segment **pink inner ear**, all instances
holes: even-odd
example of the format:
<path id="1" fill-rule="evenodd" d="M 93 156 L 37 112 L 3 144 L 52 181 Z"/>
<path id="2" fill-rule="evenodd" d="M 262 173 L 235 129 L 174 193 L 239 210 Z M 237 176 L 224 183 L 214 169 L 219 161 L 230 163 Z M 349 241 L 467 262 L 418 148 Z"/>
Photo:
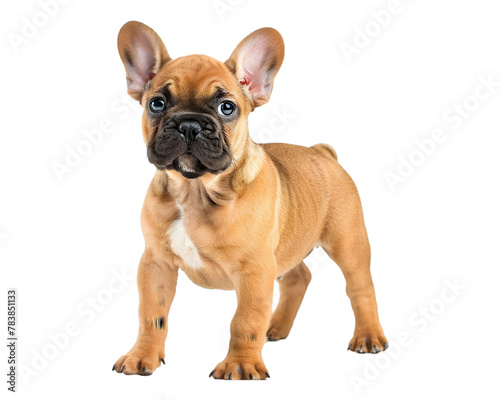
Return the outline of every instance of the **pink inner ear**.
<path id="1" fill-rule="evenodd" d="M 247 85 L 248 90 L 252 93 L 254 100 L 258 102 L 262 101 L 265 102 L 268 100 L 270 85 L 267 81 L 268 79 L 268 73 L 261 67 L 263 66 L 258 66 L 255 73 L 250 72 L 245 66 L 243 69 L 244 75 L 242 80 L 239 81 L 243 85 Z"/>
<path id="2" fill-rule="evenodd" d="M 247 88 L 250 92 L 254 100 L 258 103 L 268 101 L 269 96 L 272 85 L 272 72 L 268 68 L 269 59 L 272 52 L 272 48 L 268 42 L 262 37 L 248 39 L 241 51 L 240 58 L 240 62 L 242 66 L 242 77 L 239 82 L 243 85 L 247 85 Z"/>
<path id="3" fill-rule="evenodd" d="M 129 89 L 137 91 L 142 91 L 147 81 L 152 79 L 155 75 L 153 71 L 157 63 L 154 49 L 150 46 L 152 46 L 147 37 L 140 33 L 133 41 L 134 51 L 133 57 L 134 65 L 129 65 L 128 74 L 131 80 L 129 85 Z"/>
<path id="4" fill-rule="evenodd" d="M 263 82 L 262 71 L 258 70 L 255 74 L 251 72 L 246 68 L 244 66 L 243 71 L 244 72 L 243 79 L 239 81 L 243 85 L 247 85 L 249 91 L 252 92 L 259 92 L 262 90 Z"/>
<path id="5" fill-rule="evenodd" d="M 254 88 L 256 81 L 255 77 L 247 68 L 243 67 L 243 77 L 240 81 L 240 84 L 244 85 L 248 85 L 248 90 L 252 91 L 253 87 Z"/>

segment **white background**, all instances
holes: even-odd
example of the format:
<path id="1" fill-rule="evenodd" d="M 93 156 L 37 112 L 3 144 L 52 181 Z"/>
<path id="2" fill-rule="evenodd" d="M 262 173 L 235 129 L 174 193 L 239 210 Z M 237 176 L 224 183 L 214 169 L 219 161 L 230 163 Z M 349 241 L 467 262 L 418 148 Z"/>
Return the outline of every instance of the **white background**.
<path id="1" fill-rule="evenodd" d="M 18 360 L 26 369 L 18 378 L 18 398 L 26 399 L 41 395 L 53 398 L 193 399 L 320 398 L 498 398 L 497 338 L 499 331 L 499 178 L 500 86 L 481 91 L 483 100 L 471 99 L 482 79 L 500 82 L 500 31 L 498 2 L 482 0 L 402 0 L 386 26 L 378 29 L 374 14 L 387 9 L 389 1 L 258 1 L 254 0 L 188 1 L 69 1 L 44 21 L 38 1 L 3 2 L 0 11 L 1 33 L 0 205 L 1 325 L 6 327 L 6 288 L 19 288 Z M 360 191 L 373 251 L 372 267 L 382 324 L 392 347 L 379 355 L 360 355 L 345 351 L 355 325 L 340 269 L 319 251 L 306 260 L 314 275 L 289 339 L 265 345 L 263 356 L 272 378 L 264 382 L 232 382 L 209 380 L 208 373 L 226 356 L 229 324 L 236 306 L 235 293 L 200 289 L 181 274 L 169 321 L 165 364 L 150 377 L 126 376 L 110 372 L 114 362 L 134 344 L 138 327 L 135 273 L 144 246 L 139 224 L 140 208 L 155 167 L 148 163 L 140 129 L 141 109 L 127 105 L 124 70 L 116 49 L 116 34 L 127 20 L 140 20 L 160 33 L 172 57 L 196 53 L 207 54 L 224 61 L 243 37 L 264 25 L 278 29 L 285 39 L 286 55 L 270 103 L 250 115 L 250 129 L 255 141 L 275 141 L 309 145 L 326 141 L 337 150 L 340 162 L 354 179 Z M 65 163 L 68 152 L 85 142 L 84 130 L 95 129 L 110 120 L 114 129 L 59 181 L 53 163 Z M 387 172 L 397 173 L 401 158 L 411 157 L 421 163 L 392 191 L 386 179 Z M 416 140 L 429 139 L 434 129 L 443 129 L 446 137 L 429 156 L 419 158 Z M 356 35 L 367 27 L 372 35 L 349 61 L 341 49 L 342 43 L 353 45 Z M 15 48 L 10 41 L 35 17 L 41 26 L 33 37 Z M 466 101 L 473 112 L 453 123 L 442 118 L 444 112 Z M 6 346 L 1 346 L 2 380 L 6 380 Z M 61 334 L 69 323 L 77 332 L 67 340 Z M 128 278 L 121 286 L 112 279 L 123 271 Z M 276 112 L 291 114 L 286 123 L 276 121 Z M 460 285 L 454 296 L 445 290 L 447 283 Z M 99 312 L 91 311 L 90 300 L 98 297 Z M 110 296 L 107 287 L 113 283 L 121 291 Z M 430 322 L 418 314 L 430 307 Z M 52 344 L 51 335 L 59 337 L 59 349 Z M 4 344 L 8 333 L 1 329 Z"/>

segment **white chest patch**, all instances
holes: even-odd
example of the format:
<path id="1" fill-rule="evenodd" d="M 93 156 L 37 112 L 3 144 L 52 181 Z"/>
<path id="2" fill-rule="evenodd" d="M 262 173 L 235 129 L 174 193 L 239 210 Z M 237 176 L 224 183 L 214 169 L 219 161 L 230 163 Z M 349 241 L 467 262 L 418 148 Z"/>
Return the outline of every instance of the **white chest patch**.
<path id="1" fill-rule="evenodd" d="M 181 218 L 174 221 L 168 230 L 168 234 L 170 238 L 170 243 L 172 251 L 179 257 L 182 259 L 186 266 L 194 269 L 198 269 L 202 267 L 202 261 L 194 244 L 188 235 L 184 226 L 184 220 L 181 208 Z"/>

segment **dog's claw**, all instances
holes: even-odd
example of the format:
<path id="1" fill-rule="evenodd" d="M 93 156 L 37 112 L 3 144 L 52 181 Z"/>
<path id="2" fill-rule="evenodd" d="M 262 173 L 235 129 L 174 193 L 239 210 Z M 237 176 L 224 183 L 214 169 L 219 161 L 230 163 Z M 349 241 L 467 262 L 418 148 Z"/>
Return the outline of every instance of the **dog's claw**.
<path id="1" fill-rule="evenodd" d="M 161 360 L 161 361 L 165 366 L 165 361 L 162 357 Z"/>
<path id="2" fill-rule="evenodd" d="M 265 372 L 266 377 L 269 378 L 270 378 L 270 376 L 268 372 Z"/>
<path id="3" fill-rule="evenodd" d="M 115 371 L 116 365 L 114 364 L 112 368 L 112 371 Z"/>
<path id="4" fill-rule="evenodd" d="M 228 380 L 232 380 L 232 372 L 230 372 L 228 376 Z"/>
<path id="5" fill-rule="evenodd" d="M 253 374 L 249 374 L 249 379 L 251 380 L 255 380 L 252 375 Z"/>
<path id="6" fill-rule="evenodd" d="M 211 378 L 215 372 L 215 369 L 209 374 L 209 378 Z"/>
<path id="7" fill-rule="evenodd" d="M 389 346 L 388 345 L 387 343 L 384 343 L 384 350 L 387 350 Z"/>
<path id="8" fill-rule="evenodd" d="M 363 345 L 360 345 L 360 349 L 359 347 L 358 352 L 360 354 L 364 353 L 363 349 Z"/>
<path id="9" fill-rule="evenodd" d="M 373 349 L 372 353 L 375 354 L 379 352 L 380 350 L 377 349 L 376 345 L 373 345 Z"/>
<path id="10" fill-rule="evenodd" d="M 124 371 L 125 370 L 125 366 L 124 364 L 120 370 L 120 373 Z"/>

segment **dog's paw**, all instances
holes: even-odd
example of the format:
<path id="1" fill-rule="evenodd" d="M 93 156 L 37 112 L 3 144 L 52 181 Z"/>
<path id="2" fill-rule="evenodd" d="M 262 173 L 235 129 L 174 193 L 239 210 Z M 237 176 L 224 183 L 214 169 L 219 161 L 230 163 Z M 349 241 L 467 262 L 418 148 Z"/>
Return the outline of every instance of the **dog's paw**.
<path id="1" fill-rule="evenodd" d="M 286 339 L 290 331 L 290 329 L 286 328 L 281 325 L 276 325 L 271 324 L 271 326 L 267 332 L 266 336 L 268 341 L 276 341 Z"/>
<path id="2" fill-rule="evenodd" d="M 209 376 L 216 379 L 235 380 L 264 380 L 270 377 L 266 367 L 261 359 L 252 360 L 247 358 L 232 357 L 228 355 L 225 360 L 218 364 Z"/>
<path id="3" fill-rule="evenodd" d="M 155 350 L 149 350 L 139 346 L 135 346 L 126 354 L 119 358 L 113 366 L 112 370 L 127 375 L 134 375 L 134 374 L 146 376 L 151 375 L 162 363 L 165 364 L 163 352 Z"/>
<path id="4" fill-rule="evenodd" d="M 366 353 L 375 354 L 381 351 L 385 351 L 388 347 L 388 342 L 386 338 L 382 332 L 374 331 L 369 331 L 365 332 L 361 332 L 358 334 L 355 332 L 354 336 L 349 343 L 348 350 L 350 350 L 361 354 Z"/>

